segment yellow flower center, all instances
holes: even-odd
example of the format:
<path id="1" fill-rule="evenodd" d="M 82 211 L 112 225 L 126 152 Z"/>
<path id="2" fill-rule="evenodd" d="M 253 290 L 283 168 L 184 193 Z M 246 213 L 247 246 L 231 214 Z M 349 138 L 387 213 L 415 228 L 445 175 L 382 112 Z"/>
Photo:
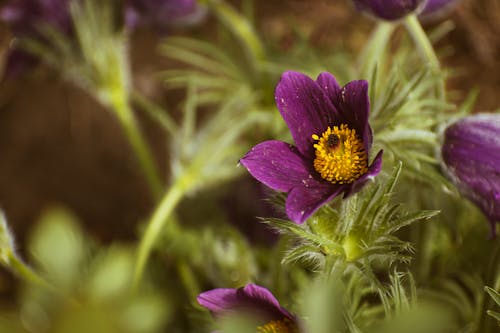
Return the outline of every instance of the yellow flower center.
<path id="1" fill-rule="evenodd" d="M 329 127 L 319 136 L 313 133 L 312 138 L 318 142 L 314 144 L 315 152 L 315 159 L 313 163 L 315 170 L 320 174 L 322 178 L 330 182 L 338 184 L 349 184 L 356 180 L 368 171 L 368 161 L 366 152 L 365 152 L 362 140 L 357 135 L 355 129 L 350 129 L 345 123 L 339 127 L 334 125 L 333 129 Z"/>
<path id="2" fill-rule="evenodd" d="M 264 325 L 260 326 L 257 327 L 257 333 L 298 333 L 298 329 L 296 325 L 291 320 L 287 318 L 284 318 L 280 320 L 274 320 Z"/>

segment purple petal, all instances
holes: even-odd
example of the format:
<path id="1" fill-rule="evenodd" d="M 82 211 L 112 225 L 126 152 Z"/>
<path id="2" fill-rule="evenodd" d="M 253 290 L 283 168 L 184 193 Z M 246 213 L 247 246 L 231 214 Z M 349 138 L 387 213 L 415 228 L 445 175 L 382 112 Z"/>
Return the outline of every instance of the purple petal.
<path id="1" fill-rule="evenodd" d="M 334 107 L 332 110 L 331 115 L 328 126 L 335 125 L 340 125 L 347 122 L 347 120 L 344 116 L 341 111 L 337 109 L 338 105 L 337 100 L 340 98 L 342 89 L 338 83 L 336 79 L 331 73 L 327 72 L 321 72 L 318 76 L 316 81 L 325 94 L 329 99 Z"/>
<path id="2" fill-rule="evenodd" d="M 170 28 L 176 26 L 187 26 L 199 23 L 206 15 L 206 7 L 200 5 L 196 0 L 164 0 L 160 1 L 156 0 L 128 0 L 126 11 L 128 14 L 129 18 L 126 22 L 128 28 L 133 29 L 140 25 L 148 25 L 156 29 L 161 32 L 164 32 Z"/>
<path id="3" fill-rule="evenodd" d="M 350 186 L 344 193 L 344 199 L 351 195 L 356 193 L 362 189 L 367 183 L 380 173 L 382 168 L 382 164 L 383 150 L 380 150 L 377 154 L 372 163 L 369 167 L 367 172 L 362 176 L 350 185 Z"/>
<path id="4" fill-rule="evenodd" d="M 420 15 L 420 17 L 425 19 L 429 18 L 440 17 L 448 13 L 458 4 L 459 0 L 429 0 L 426 4 Z"/>
<path id="5" fill-rule="evenodd" d="M 344 86 L 340 92 L 336 97 L 335 101 L 335 105 L 338 111 L 343 115 L 348 126 L 355 129 L 357 134 L 363 140 L 364 148 L 368 155 L 372 144 L 372 132 L 368 122 L 370 107 L 368 92 L 368 85 L 367 81 L 361 80 L 350 82 Z"/>
<path id="6" fill-rule="evenodd" d="M 201 293 L 197 298 L 198 303 L 208 309 L 216 316 L 226 315 L 224 314 L 239 312 L 250 313 L 264 322 L 275 320 L 279 320 L 286 317 L 291 319 L 295 318 L 287 310 L 283 308 L 269 290 L 263 287 L 253 284 L 249 284 L 244 287 L 239 289 L 225 288 L 214 289 Z"/>
<path id="7" fill-rule="evenodd" d="M 282 141 L 273 140 L 263 142 L 252 148 L 239 162 L 246 167 L 252 176 L 269 187 L 277 191 L 288 192 L 294 187 L 302 183 L 306 180 L 312 177 L 306 162 L 295 147 Z"/>
<path id="8" fill-rule="evenodd" d="M 312 134 L 321 135 L 326 129 L 331 122 L 331 118 L 334 113 L 334 107 L 323 91 L 316 82 L 304 74 L 292 71 L 288 71 L 283 74 L 276 88 L 275 95 L 276 104 L 282 116 L 289 128 L 299 152 L 308 158 L 313 158 L 314 152 Z"/>
<path id="9" fill-rule="evenodd" d="M 286 202 L 286 213 L 291 220 L 297 223 L 301 224 L 317 210 L 323 205 L 337 196 L 344 190 L 345 190 L 347 185 L 339 185 L 323 182 L 319 182 L 313 179 L 312 179 L 306 185 L 294 187 L 289 193 Z"/>
<path id="10" fill-rule="evenodd" d="M 353 0 L 358 10 L 364 11 L 376 17 L 387 20 L 397 20 L 409 14 L 418 10 L 422 4 L 424 4 L 426 0 Z"/>
<path id="11" fill-rule="evenodd" d="M 475 203 L 483 212 L 489 218 L 493 235 L 495 231 L 495 224 L 500 222 L 500 120 L 500 114 L 483 114 L 466 117 L 449 126 L 444 133 L 444 137 L 442 149 L 442 156 L 446 171 L 461 193 Z"/>

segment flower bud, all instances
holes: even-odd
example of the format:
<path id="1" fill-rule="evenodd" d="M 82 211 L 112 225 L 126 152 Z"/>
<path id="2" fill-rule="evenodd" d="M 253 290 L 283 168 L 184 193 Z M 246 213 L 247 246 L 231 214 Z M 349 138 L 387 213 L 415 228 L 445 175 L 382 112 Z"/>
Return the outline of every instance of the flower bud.
<path id="1" fill-rule="evenodd" d="M 500 222 L 500 114 L 477 114 L 459 120 L 446 128 L 443 135 L 443 142 L 441 151 L 443 164 L 446 173 L 462 194 L 476 204 L 489 219 L 493 237 L 496 233 L 496 224 Z"/>

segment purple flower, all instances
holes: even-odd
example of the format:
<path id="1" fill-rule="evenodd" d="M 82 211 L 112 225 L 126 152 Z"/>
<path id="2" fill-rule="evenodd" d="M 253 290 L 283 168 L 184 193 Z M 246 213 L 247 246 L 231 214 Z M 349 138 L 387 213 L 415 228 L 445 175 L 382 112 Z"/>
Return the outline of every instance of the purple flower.
<path id="1" fill-rule="evenodd" d="M 9 27 L 13 35 L 18 38 L 32 38 L 49 44 L 49 42 L 40 32 L 40 28 L 44 26 L 50 26 L 66 34 L 71 33 L 71 16 L 69 12 L 69 0 L 11 0 L 0 7 L 0 21 L 6 23 Z M 24 68 L 36 63 L 35 58 L 19 49 L 14 49 L 9 52 L 6 67 L 6 77 L 15 75 Z"/>
<path id="2" fill-rule="evenodd" d="M 368 83 L 362 80 L 350 82 L 345 87 L 340 87 L 334 76 L 327 72 L 321 73 L 315 81 L 303 74 L 290 71 L 284 73 L 276 88 L 275 97 L 278 108 L 290 131 L 296 146 L 276 140 L 262 142 L 250 150 L 240 161 L 256 179 L 275 190 L 288 193 L 286 204 L 286 212 L 289 218 L 297 223 L 302 223 L 321 206 L 342 193 L 345 197 L 360 190 L 365 183 L 381 171 L 382 151 L 378 153 L 372 164 L 368 166 L 369 154 L 372 143 L 372 133 L 368 120 L 369 112 Z"/>
<path id="3" fill-rule="evenodd" d="M 183 26 L 195 24 L 202 20 L 205 15 L 205 7 L 199 5 L 196 0 L 165 0 L 161 1 L 157 0 L 128 0 L 128 4 L 126 8 L 126 16 L 125 20 L 128 27 L 133 29 L 141 25 L 149 25 L 160 31 L 164 31 L 171 27 L 178 26 Z"/>
<path id="4" fill-rule="evenodd" d="M 464 118 L 448 126 L 444 133 L 443 143 L 441 152 L 445 170 L 462 194 L 475 203 L 490 220 L 492 235 L 496 235 L 496 223 L 500 223 L 500 114 L 479 114 Z"/>
<path id="5" fill-rule="evenodd" d="M 429 0 L 423 8 L 422 13 L 421 11 L 420 16 L 423 18 L 429 18 L 439 16 L 451 10 L 460 1 L 456 0 Z"/>
<path id="6" fill-rule="evenodd" d="M 358 10 L 366 12 L 378 18 L 389 20 L 397 20 L 402 18 L 405 16 L 418 11 L 425 4 L 426 0 L 353 0 L 355 5 Z"/>
<path id="7" fill-rule="evenodd" d="M 282 307 L 270 291 L 263 287 L 253 284 L 249 284 L 244 287 L 236 289 L 230 288 L 220 288 L 207 291 L 200 294 L 197 298 L 198 303 L 209 310 L 215 317 L 219 318 L 228 315 L 233 315 L 237 314 L 250 315 L 258 322 L 257 332 L 267 333 L 268 332 L 295 333 L 299 332 L 297 318 Z"/>

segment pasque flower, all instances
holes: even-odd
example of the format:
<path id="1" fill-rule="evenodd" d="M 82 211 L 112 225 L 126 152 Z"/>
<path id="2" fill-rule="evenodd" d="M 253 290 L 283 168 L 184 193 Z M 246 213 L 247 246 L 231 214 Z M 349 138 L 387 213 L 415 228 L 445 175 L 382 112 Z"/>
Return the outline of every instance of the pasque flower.
<path id="1" fill-rule="evenodd" d="M 299 329 L 296 317 L 283 308 L 270 291 L 263 287 L 253 284 L 249 284 L 244 287 L 236 289 L 230 288 L 220 288 L 207 291 L 202 293 L 197 297 L 198 303 L 209 310 L 217 318 L 229 315 L 248 315 L 258 322 L 258 326 L 256 330 L 259 333 L 298 333 Z"/>
<path id="2" fill-rule="evenodd" d="M 315 81 L 301 73 L 289 71 L 283 74 L 275 90 L 275 99 L 279 110 L 288 127 L 295 142 L 295 146 L 281 141 L 274 140 L 262 142 L 251 149 L 240 161 L 247 169 L 252 176 L 272 189 L 288 193 L 286 204 L 286 212 L 289 218 L 297 223 L 302 223 L 321 206 L 335 197 L 343 193 L 345 197 L 357 191 L 371 178 L 380 173 L 382 160 L 381 150 L 369 166 L 369 154 L 372 143 L 372 131 L 368 122 L 369 110 L 368 83 L 362 80 L 351 82 L 341 88 L 334 76 L 327 72 L 321 73 Z"/>
<path id="3" fill-rule="evenodd" d="M 407 15 L 415 12 L 421 9 L 421 7 L 425 4 L 426 0 L 353 0 L 356 7 L 359 10 L 369 13 L 375 17 L 387 20 L 396 20 L 402 18 Z"/>
<path id="4" fill-rule="evenodd" d="M 500 114 L 478 114 L 466 117 L 448 126 L 444 132 L 441 154 L 445 171 L 463 195 L 476 204 L 490 220 L 492 235 L 496 234 L 496 224 L 500 222 Z"/>

